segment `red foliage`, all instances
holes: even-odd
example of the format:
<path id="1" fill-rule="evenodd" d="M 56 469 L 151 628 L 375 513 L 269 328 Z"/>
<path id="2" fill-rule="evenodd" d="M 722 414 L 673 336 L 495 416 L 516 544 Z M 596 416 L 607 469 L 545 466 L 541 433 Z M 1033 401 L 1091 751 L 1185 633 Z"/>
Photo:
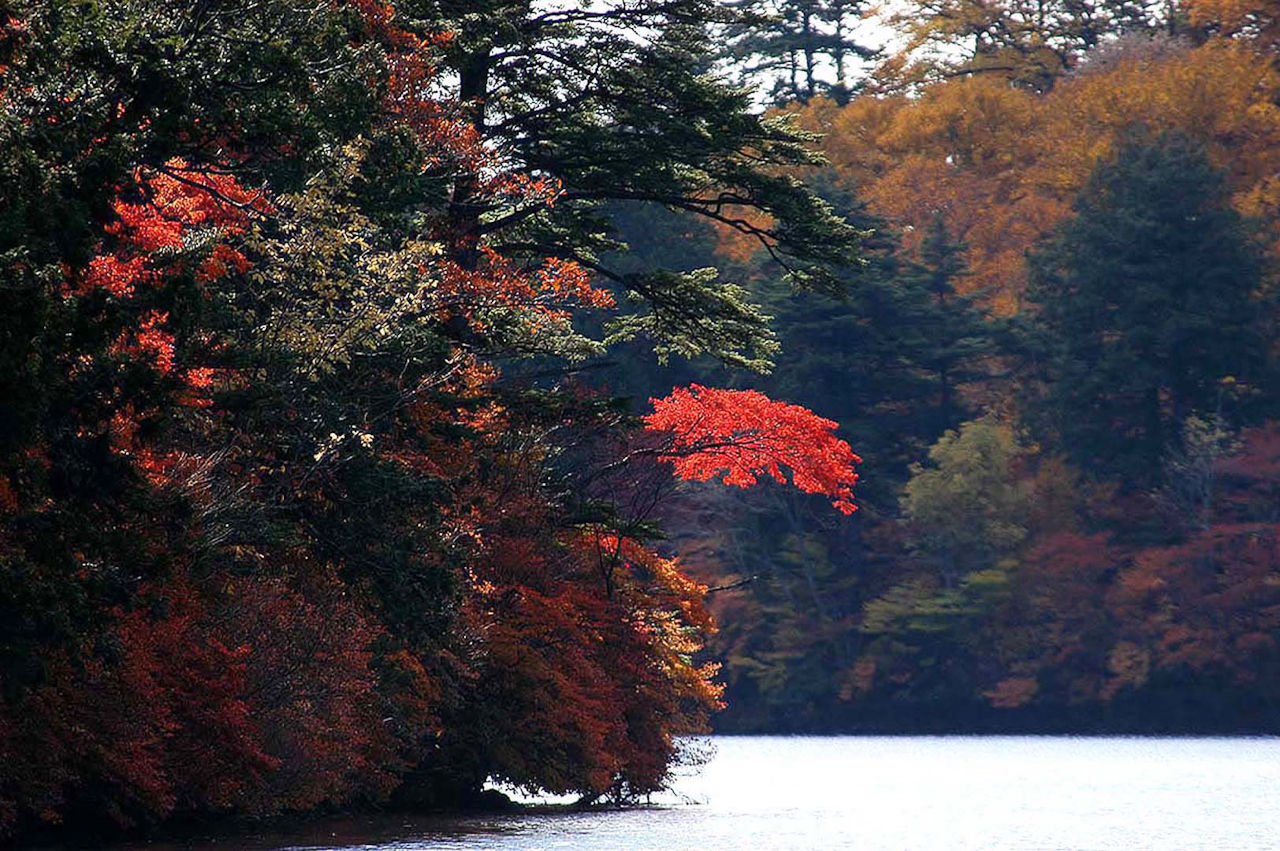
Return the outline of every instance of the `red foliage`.
<path id="1" fill-rule="evenodd" d="M 468 630 L 483 640 L 482 655 L 473 661 L 479 680 L 476 702 L 494 736 L 489 756 L 498 777 L 516 784 L 561 793 L 586 789 L 600 791 L 607 789 L 622 764 L 614 748 L 626 738 L 613 672 L 603 666 L 598 652 L 605 639 L 600 627 L 611 626 L 606 599 L 573 582 L 556 581 L 539 541 L 508 538 L 492 541 L 484 575 L 467 607 Z M 501 573 L 517 572 L 512 581 L 503 583 Z"/>
<path id="2" fill-rule="evenodd" d="M 597 308 L 610 307 L 614 302 L 610 294 L 593 286 L 587 271 L 574 262 L 549 257 L 533 270 L 521 268 L 491 249 L 481 248 L 479 269 L 471 270 L 451 262 L 444 263 L 441 294 L 451 311 L 474 316 L 476 311 L 488 308 L 521 308 L 533 314 L 554 318 L 567 317 L 566 306 L 577 305 Z"/>
<path id="3" fill-rule="evenodd" d="M 132 295 L 139 284 L 157 285 L 178 268 L 164 258 L 183 249 L 186 236 L 195 228 L 217 228 L 224 237 L 242 234 L 249 223 L 246 208 L 266 209 L 263 199 L 241 188 L 233 177 L 208 170 L 193 169 L 181 159 L 167 161 L 161 173 L 135 169 L 131 189 L 122 189 L 112 207 L 116 220 L 103 229 L 113 243 L 112 250 L 96 256 L 71 291 L 81 294 L 100 288 L 121 299 Z M 249 265 L 242 253 L 220 242 L 195 270 L 196 279 L 206 283 L 224 275 L 233 268 L 243 272 Z"/>
<path id="4" fill-rule="evenodd" d="M 291 565 L 291 582 L 281 577 L 223 577 L 210 610 L 210 626 L 229 641 L 238 641 L 247 655 L 244 667 L 245 696 L 262 731 L 261 746 L 273 764 L 257 800 L 239 802 L 242 808 L 253 810 L 303 809 L 349 800 L 355 792 L 367 792 L 376 797 L 391 791 L 399 764 L 376 698 L 377 677 L 373 665 L 372 645 L 381 633 L 330 568 L 303 562 Z"/>
<path id="5" fill-rule="evenodd" d="M 478 663 L 486 711 L 501 710 L 494 718 L 493 755 L 499 777 L 517 784 L 559 792 L 644 794 L 661 788 L 681 734 L 703 731 L 707 714 L 719 705 L 720 688 L 712 681 L 718 666 L 691 662 L 712 626 L 701 601 L 705 588 L 682 576 L 674 560 L 661 558 L 633 540 L 601 531 L 574 532 L 560 545 L 544 536 L 492 537 L 469 609 L 471 630 L 483 639 L 483 657 Z M 522 522 L 526 522 L 539 513 L 531 504 Z"/>
<path id="6" fill-rule="evenodd" d="M 1181 545 L 1144 550 L 1137 556 L 1132 567 L 1122 573 L 1112 593 L 1111 604 L 1132 646 L 1143 649 L 1155 669 L 1184 669 L 1199 673 L 1226 673 L 1238 683 L 1250 683 L 1279 660 L 1275 637 L 1280 628 L 1280 529 L 1273 523 L 1217 524 Z"/>
<path id="7" fill-rule="evenodd" d="M 1270 422 L 1262 426 L 1248 429 L 1241 433 L 1239 450 L 1217 461 L 1216 470 L 1222 478 L 1221 495 L 1222 508 L 1230 515 L 1241 520 L 1266 519 L 1275 517 L 1275 506 L 1280 503 L 1280 423 Z"/>
<path id="8" fill-rule="evenodd" d="M 73 795 L 82 810 L 92 811 L 95 807 L 124 825 L 142 818 L 162 816 L 172 809 L 173 797 L 165 777 L 162 746 L 164 731 L 155 724 L 151 708 L 141 703 L 112 667 L 93 657 L 75 664 L 62 652 L 44 658 L 45 681 L 25 695 L 18 712 L 0 704 L 0 832 L 10 828 L 21 814 L 51 824 L 61 823 Z"/>
<path id="9" fill-rule="evenodd" d="M 746 488 L 756 483 L 762 473 L 781 483 L 788 481 L 782 469 L 789 468 L 791 484 L 803 491 L 832 497 L 834 506 L 846 515 L 855 511 L 852 488 L 858 477 L 853 466 L 862 461 L 845 442 L 832 434 L 839 424 L 819 417 L 801 406 L 773 401 L 760 392 L 713 389 L 694 384 L 687 388 L 675 388 L 666 399 L 651 399 L 655 411 L 644 419 L 648 430 L 671 433 L 671 446 L 660 458 L 673 464 L 676 476 L 686 480 L 706 481 L 719 475 L 725 484 Z"/>
<path id="10" fill-rule="evenodd" d="M 247 665 L 254 648 L 227 636 L 219 637 L 210 630 L 205 605 L 191 585 L 177 580 L 157 590 L 167 614 L 158 618 L 138 609 L 123 616 L 118 627 L 124 657 L 119 675 L 141 718 L 146 718 L 156 732 L 159 761 L 154 782 L 163 786 L 171 807 L 220 810 L 244 804 L 262 783 L 265 774 L 279 765 L 262 747 L 262 728 L 247 697 Z"/>
<path id="11" fill-rule="evenodd" d="M 635 540 L 602 528 L 562 528 L 563 518 L 541 490 L 539 465 L 533 456 L 503 455 L 493 476 L 473 483 L 462 492 L 475 513 L 450 519 L 475 552 L 471 559 L 459 647 L 470 648 L 463 658 L 472 679 L 465 698 L 470 724 L 486 731 L 483 742 L 460 745 L 480 754 L 494 777 L 529 788 L 594 795 L 641 794 L 661 788 L 682 734 L 702 731 L 719 698 L 715 666 L 695 663 L 692 658 L 713 628 L 702 601 L 705 588 L 684 576 L 675 560 L 661 557 Z M 496 411 L 481 430 L 481 442 L 497 441 L 513 424 Z"/>
<path id="12" fill-rule="evenodd" d="M 350 800 L 356 794 L 382 795 L 391 790 L 399 764 L 381 716 L 370 647 L 377 634 L 334 577 L 305 569 L 306 594 L 275 578 L 217 576 L 197 585 L 181 574 L 141 590 L 142 606 L 119 613 L 110 634 L 119 659 L 108 661 L 86 648 L 76 665 L 59 656 L 48 661 L 48 681 L 25 697 L 19 713 L 7 716 L 0 705 L 0 830 L 22 810 L 52 824 L 61 821 L 72 791 L 82 809 L 98 808 L 124 826 L 181 812 L 235 811 L 264 814 Z"/>
<path id="13" fill-rule="evenodd" d="M 143 287 L 160 288 L 183 271 L 190 271 L 198 284 L 205 285 L 234 271 L 243 272 L 250 266 L 246 257 L 225 240 L 243 234 L 249 223 L 249 210 L 265 211 L 269 208 L 264 199 L 241 188 L 233 177 L 213 170 L 192 169 L 184 160 L 172 159 L 159 171 L 135 170 L 130 188 L 121 188 L 111 208 L 116 219 L 104 227 L 104 248 L 82 271 L 70 275 L 64 294 L 69 297 L 104 291 L 119 301 L 131 302 Z M 134 324 L 120 333 L 111 348 L 112 354 L 129 356 L 152 366 L 160 375 L 169 375 L 175 368 L 175 338 L 169 326 L 169 313 L 160 310 L 140 308 Z M 205 407 L 214 372 L 210 368 L 192 365 L 176 373 L 186 388 L 180 400 L 185 404 Z M 193 233 L 213 231 L 218 235 L 216 243 L 199 257 L 192 270 L 185 259 L 186 242 Z"/>
<path id="14" fill-rule="evenodd" d="M 1022 570 L 1023 607 L 1019 609 L 1025 624 L 1003 624 L 1007 636 L 1019 636 L 1023 653 L 1014 657 L 1024 664 L 1010 679 L 1034 673 L 1038 684 L 1034 691 L 1024 683 L 1021 690 L 1028 700 L 1034 697 L 1070 704 L 1099 700 L 1105 690 L 1105 650 L 1111 642 L 1111 625 L 1106 596 L 1108 583 L 1123 564 L 1124 552 L 1112 544 L 1106 534 L 1086 534 L 1068 531 L 1051 534 L 1029 550 Z M 1014 681 L 986 695 L 993 705 L 1005 705 Z"/>

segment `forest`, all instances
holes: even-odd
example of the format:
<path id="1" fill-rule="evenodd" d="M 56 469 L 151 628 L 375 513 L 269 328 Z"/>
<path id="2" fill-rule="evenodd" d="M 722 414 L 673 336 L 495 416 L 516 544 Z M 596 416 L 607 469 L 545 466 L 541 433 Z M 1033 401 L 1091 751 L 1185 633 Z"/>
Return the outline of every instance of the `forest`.
<path id="1" fill-rule="evenodd" d="M 0 0 L 0 841 L 366 807 L 458 808 L 487 802 L 486 782 L 619 804 L 642 800 L 698 754 L 689 735 L 716 732 L 1280 732 L 1280 326 L 1280 6 L 1246 0 L 908 0 L 888 10 L 860 0 L 621 0 L 587 4 L 490 0 Z"/>

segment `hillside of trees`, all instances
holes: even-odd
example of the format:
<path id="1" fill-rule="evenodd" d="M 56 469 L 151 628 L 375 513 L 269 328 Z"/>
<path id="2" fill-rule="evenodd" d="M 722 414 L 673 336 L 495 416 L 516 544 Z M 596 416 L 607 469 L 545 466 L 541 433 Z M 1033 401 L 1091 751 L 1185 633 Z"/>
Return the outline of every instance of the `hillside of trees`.
<path id="1" fill-rule="evenodd" d="M 270 0 L 0 0 L 0 839 L 377 805 L 432 808 L 476 805 L 486 781 L 625 804 L 663 787 L 690 734 L 715 731 L 1280 731 L 1280 433 L 1275 286 L 1280 235 L 1280 9 L 1233 3 L 916 2 L 875 25 L 861 2 L 656 0 L 564 6 L 495 0 L 340 0 L 312 5 Z M 898 33 L 881 48 L 869 27 Z"/>
<path id="2" fill-rule="evenodd" d="M 686 566 L 715 589 L 709 604 L 721 629 L 708 646 L 724 664 L 727 709 L 715 721 L 722 731 L 1259 732 L 1280 728 L 1275 679 L 1280 586 L 1276 300 L 1280 135 L 1274 8 L 1197 2 L 1179 6 L 956 3 L 914 5 L 897 22 L 903 38 L 871 64 L 852 98 L 831 75 L 834 52 L 817 36 L 778 56 L 805 69 L 806 44 L 828 76 L 782 92 L 776 110 L 818 133 L 827 162 L 806 179 L 865 235 L 866 265 L 848 274 L 847 297 L 834 301 L 787 289 L 755 246 L 722 228 L 699 235 L 713 249 L 693 262 L 733 266 L 773 317 L 782 348 L 770 375 L 729 376 L 707 362 L 690 373 L 783 396 L 830 415 L 863 458 L 859 514 L 833 518 L 804 497 L 782 491 L 692 494 L 673 526 Z M 671 379 L 651 374 L 628 379 L 657 388 Z"/>

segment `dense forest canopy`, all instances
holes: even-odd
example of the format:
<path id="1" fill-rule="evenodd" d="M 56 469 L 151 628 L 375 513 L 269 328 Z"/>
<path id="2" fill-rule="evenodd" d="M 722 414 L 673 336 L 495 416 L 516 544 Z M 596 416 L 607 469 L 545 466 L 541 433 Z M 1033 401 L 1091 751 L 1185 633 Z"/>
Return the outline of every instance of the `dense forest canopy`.
<path id="1" fill-rule="evenodd" d="M 1275 385 L 1280 106 L 1275 10 L 1261 4 L 905 2 L 889 18 L 858 2 L 651 0 L 588 4 L 347 0 L 323 3 L 0 0 L 0 838 L 58 827 L 147 826 L 189 815 L 262 815 L 375 803 L 431 807 L 475 803 L 485 782 L 627 803 L 663 787 L 688 735 L 709 730 L 1275 730 L 1280 598 L 1280 432 Z"/>
<path id="2" fill-rule="evenodd" d="M 901 49 L 883 56 L 853 99 L 815 97 L 781 108 L 818 133 L 828 161 L 809 182 L 864 230 L 868 265 L 836 304 L 771 288 L 769 268 L 734 234 L 716 233 L 715 252 L 750 269 L 776 320 L 781 346 L 775 371 L 746 384 L 814 406 L 838 421 L 863 458 L 862 512 L 845 522 L 789 495 L 748 495 L 731 510 L 710 508 L 733 495 L 704 493 L 676 527 L 690 570 L 717 585 L 748 583 L 711 599 L 721 630 L 710 646 L 724 662 L 727 708 L 717 723 L 730 730 L 1274 730 L 1276 542 L 1267 445 L 1275 436 L 1277 138 L 1280 96 L 1268 9 L 1191 2 L 1181 7 L 1091 7 L 1089 28 L 1078 17 L 1084 7 L 921 4 L 903 12 Z"/>

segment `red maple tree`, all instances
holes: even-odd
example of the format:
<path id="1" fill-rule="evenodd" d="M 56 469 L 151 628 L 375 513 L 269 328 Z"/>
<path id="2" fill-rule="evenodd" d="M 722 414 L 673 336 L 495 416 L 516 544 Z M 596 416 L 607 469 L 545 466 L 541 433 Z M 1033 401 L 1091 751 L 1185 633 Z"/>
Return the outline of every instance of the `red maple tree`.
<path id="1" fill-rule="evenodd" d="M 852 489 L 858 477 L 853 467 L 861 461 L 846 442 L 832 434 L 839 424 L 820 417 L 802 406 L 774 401 L 758 391 L 714 389 L 693 384 L 686 388 L 676 388 L 664 399 L 651 399 L 655 411 L 644 419 L 649 431 L 670 433 L 670 446 L 659 458 L 673 464 L 675 475 L 684 480 L 706 481 L 719 476 L 724 484 L 745 488 L 755 484 L 763 473 L 784 484 L 789 480 L 782 470 L 790 470 L 790 483 L 802 491 L 832 497 L 834 507 L 846 515 L 855 511 Z"/>

